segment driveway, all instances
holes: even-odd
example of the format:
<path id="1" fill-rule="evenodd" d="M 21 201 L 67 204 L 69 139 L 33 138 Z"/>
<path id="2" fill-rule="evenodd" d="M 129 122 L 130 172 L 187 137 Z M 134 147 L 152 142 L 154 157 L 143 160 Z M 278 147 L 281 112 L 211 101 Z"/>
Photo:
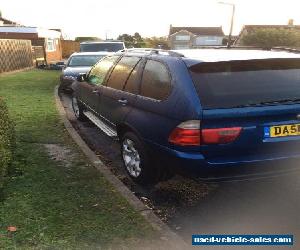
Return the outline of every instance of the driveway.
<path id="1" fill-rule="evenodd" d="M 192 234 L 287 234 L 293 234 L 295 243 L 293 249 L 300 249 L 300 244 L 298 238 L 300 238 L 300 171 L 283 176 L 246 181 L 225 182 L 216 184 L 200 182 L 177 176 L 169 181 L 161 183 L 152 188 L 143 188 L 134 184 L 127 176 L 123 167 L 119 150 L 119 144 L 104 134 L 90 122 L 79 122 L 75 119 L 71 110 L 70 100 L 67 96 L 63 96 L 63 100 L 69 119 L 90 147 L 131 190 L 145 203 L 150 207 L 175 231 L 190 244 Z M 292 249 L 287 247 L 255 247 L 259 249 Z M 240 247 L 213 247 L 207 249 L 241 249 Z M 253 249 L 246 247 L 242 247 L 242 249 Z"/>

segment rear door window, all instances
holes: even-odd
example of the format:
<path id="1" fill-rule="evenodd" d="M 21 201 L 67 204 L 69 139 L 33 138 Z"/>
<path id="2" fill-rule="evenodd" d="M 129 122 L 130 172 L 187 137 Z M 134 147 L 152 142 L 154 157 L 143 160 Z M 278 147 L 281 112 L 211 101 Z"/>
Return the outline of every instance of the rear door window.
<path id="1" fill-rule="evenodd" d="M 275 105 L 285 103 L 294 103 L 290 101 L 300 99 L 300 59 L 265 59 L 263 60 L 233 61 L 229 62 L 205 63 L 200 63 L 191 67 L 189 69 L 202 105 L 205 109 L 228 108 L 250 106 Z"/>
<path id="2" fill-rule="evenodd" d="M 91 70 L 88 76 L 88 82 L 92 84 L 98 85 L 102 85 L 104 82 L 106 76 L 109 71 L 116 61 L 118 60 L 119 56 L 109 56 L 111 57 L 107 57 L 97 63 Z"/>
<path id="3" fill-rule="evenodd" d="M 125 85 L 124 91 L 134 94 L 138 94 L 139 90 L 140 79 L 141 77 L 141 72 L 140 70 L 142 66 L 143 62 L 143 60 L 140 60 L 139 62 L 132 71 Z"/>
<path id="4" fill-rule="evenodd" d="M 143 96 L 152 98 L 158 100 L 162 100 L 166 98 L 169 94 L 171 90 L 171 81 L 169 73 L 167 68 L 163 63 L 156 61 L 152 60 L 148 60 L 145 66 L 143 73 L 141 89 L 141 95 Z"/>
<path id="5" fill-rule="evenodd" d="M 113 70 L 107 82 L 107 86 L 115 89 L 122 90 L 130 74 L 133 70 L 141 58 L 137 57 L 131 57 L 125 56 L 121 58 L 121 59 L 116 65 Z"/>

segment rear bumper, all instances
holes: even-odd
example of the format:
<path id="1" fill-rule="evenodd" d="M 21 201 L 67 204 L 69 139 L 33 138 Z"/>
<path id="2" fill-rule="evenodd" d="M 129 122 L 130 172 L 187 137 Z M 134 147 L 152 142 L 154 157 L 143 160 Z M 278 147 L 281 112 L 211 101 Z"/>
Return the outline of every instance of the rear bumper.
<path id="1" fill-rule="evenodd" d="M 271 176 L 289 173 L 290 171 L 300 170 L 300 149 L 298 154 L 292 154 L 283 156 L 269 155 L 262 155 L 258 157 L 250 156 L 242 157 L 213 159 L 213 161 L 207 161 L 203 155 L 199 152 L 183 152 L 159 145 L 147 142 L 151 151 L 155 158 L 164 166 L 175 172 L 195 178 L 215 181 L 220 180 L 242 179 L 257 178 L 267 176 Z"/>

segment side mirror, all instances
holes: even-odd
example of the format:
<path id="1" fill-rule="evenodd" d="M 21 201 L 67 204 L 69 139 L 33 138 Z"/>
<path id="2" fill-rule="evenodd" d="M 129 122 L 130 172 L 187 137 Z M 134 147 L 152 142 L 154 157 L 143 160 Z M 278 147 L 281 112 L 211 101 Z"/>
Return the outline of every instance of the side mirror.
<path id="1" fill-rule="evenodd" d="M 87 74 L 85 73 L 81 74 L 80 73 L 77 77 L 77 81 L 79 82 L 83 82 L 87 80 Z"/>

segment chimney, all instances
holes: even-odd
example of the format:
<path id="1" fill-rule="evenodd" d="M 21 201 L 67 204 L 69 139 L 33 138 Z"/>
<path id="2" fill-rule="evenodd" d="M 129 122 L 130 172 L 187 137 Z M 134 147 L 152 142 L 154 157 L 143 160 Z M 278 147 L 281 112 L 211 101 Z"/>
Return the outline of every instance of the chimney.
<path id="1" fill-rule="evenodd" d="M 289 26 L 293 26 L 294 24 L 294 20 L 293 19 L 289 19 L 288 24 Z"/>

